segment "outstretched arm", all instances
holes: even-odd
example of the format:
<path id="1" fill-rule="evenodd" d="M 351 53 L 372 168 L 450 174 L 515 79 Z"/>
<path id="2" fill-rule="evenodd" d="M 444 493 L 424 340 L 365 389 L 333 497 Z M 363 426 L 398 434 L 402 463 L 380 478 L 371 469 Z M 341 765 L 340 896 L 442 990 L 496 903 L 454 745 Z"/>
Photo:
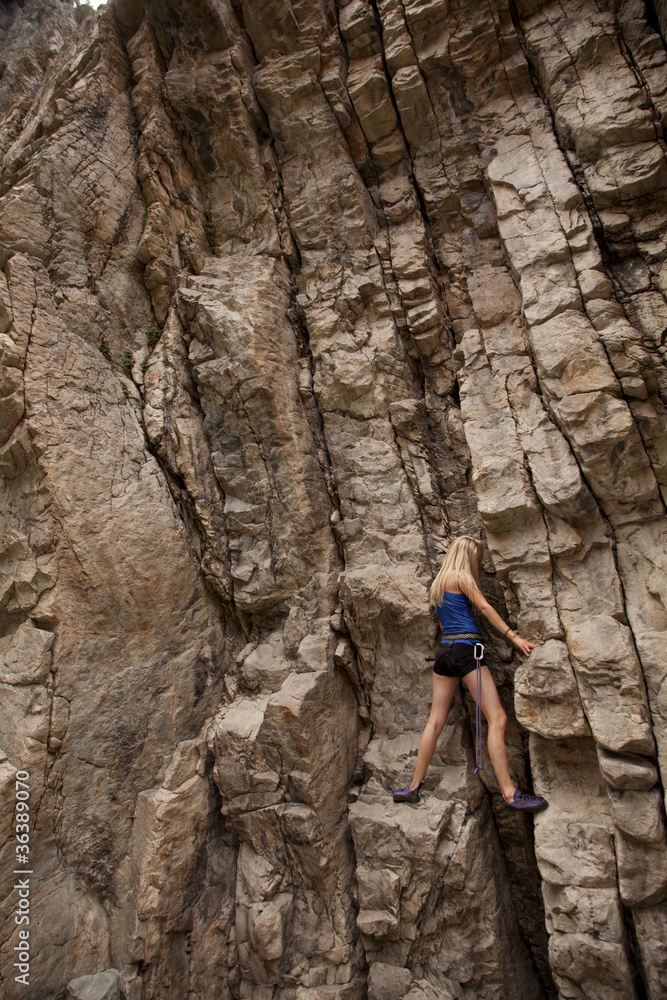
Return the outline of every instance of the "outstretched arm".
<path id="1" fill-rule="evenodd" d="M 485 598 L 479 590 L 470 588 L 461 580 L 459 584 L 461 591 L 467 595 L 474 606 L 478 608 L 491 624 L 507 638 L 523 653 L 527 655 L 538 645 L 520 637 L 506 624 Z"/>

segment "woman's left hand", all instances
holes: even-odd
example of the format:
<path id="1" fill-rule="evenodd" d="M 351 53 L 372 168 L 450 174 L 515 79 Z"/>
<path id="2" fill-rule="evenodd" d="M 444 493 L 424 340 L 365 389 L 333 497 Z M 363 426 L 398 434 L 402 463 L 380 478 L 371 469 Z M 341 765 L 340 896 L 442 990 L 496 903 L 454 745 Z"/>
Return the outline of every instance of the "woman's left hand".
<path id="1" fill-rule="evenodd" d="M 511 638 L 513 643 L 525 656 L 529 655 L 532 650 L 537 647 L 538 644 L 525 639 L 517 635 L 516 635 Z"/>

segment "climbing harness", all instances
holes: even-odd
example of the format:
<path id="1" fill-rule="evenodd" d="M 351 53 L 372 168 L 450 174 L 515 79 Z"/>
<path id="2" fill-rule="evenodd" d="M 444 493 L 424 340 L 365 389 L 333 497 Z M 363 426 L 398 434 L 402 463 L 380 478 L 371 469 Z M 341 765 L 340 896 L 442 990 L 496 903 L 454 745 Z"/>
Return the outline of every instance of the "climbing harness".
<path id="1" fill-rule="evenodd" d="M 484 654 L 484 645 L 480 642 L 474 642 L 473 655 L 476 661 L 476 740 L 475 749 L 476 763 L 475 774 L 481 771 L 489 773 L 483 765 L 482 734 L 481 686 L 481 664 Z"/>

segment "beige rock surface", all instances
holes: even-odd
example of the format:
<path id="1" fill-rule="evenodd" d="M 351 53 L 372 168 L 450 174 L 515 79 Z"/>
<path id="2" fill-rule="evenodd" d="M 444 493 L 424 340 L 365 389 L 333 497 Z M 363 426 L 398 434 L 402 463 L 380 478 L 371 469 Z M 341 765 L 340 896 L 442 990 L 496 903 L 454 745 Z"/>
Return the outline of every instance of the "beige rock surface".
<path id="1" fill-rule="evenodd" d="M 667 758 L 666 558 L 667 230 L 667 4 L 632 0 L 408 0 L 111 0 L 96 13 L 69 0 L 7 0 L 0 9 L 0 863 L 2 997 L 149 1000 L 557 1000 L 657 1000 L 664 995 L 667 888 L 664 780 Z M 394 805 L 390 793 L 409 779 L 429 705 L 433 629 L 427 590 L 451 536 L 467 532 L 485 538 L 484 590 L 503 616 L 540 646 L 524 660 L 483 625 L 487 656 L 507 713 L 510 772 L 551 802 L 534 820 L 503 810 L 493 776 L 474 777 L 474 704 L 458 693 L 417 807 Z M 31 976 L 25 988 L 9 972 L 17 944 L 14 815 L 17 772 L 30 773 Z"/>

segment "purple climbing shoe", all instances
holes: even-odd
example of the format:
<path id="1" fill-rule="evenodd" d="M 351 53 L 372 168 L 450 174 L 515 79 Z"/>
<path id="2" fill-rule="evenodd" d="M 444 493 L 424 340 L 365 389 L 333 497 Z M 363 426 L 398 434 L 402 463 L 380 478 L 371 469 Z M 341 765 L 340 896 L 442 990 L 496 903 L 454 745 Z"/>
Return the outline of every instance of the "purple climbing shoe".
<path id="1" fill-rule="evenodd" d="M 532 795 L 519 789 L 516 789 L 513 797 L 513 801 L 508 803 L 503 796 L 503 802 L 506 807 L 514 810 L 536 812 L 540 811 L 548 807 L 548 802 L 541 796 Z"/>
<path id="2" fill-rule="evenodd" d="M 420 801 L 420 793 L 423 783 L 422 781 L 416 789 L 412 790 L 410 789 L 409 785 L 404 788 L 393 793 L 393 801 L 399 803 L 416 803 Z"/>

